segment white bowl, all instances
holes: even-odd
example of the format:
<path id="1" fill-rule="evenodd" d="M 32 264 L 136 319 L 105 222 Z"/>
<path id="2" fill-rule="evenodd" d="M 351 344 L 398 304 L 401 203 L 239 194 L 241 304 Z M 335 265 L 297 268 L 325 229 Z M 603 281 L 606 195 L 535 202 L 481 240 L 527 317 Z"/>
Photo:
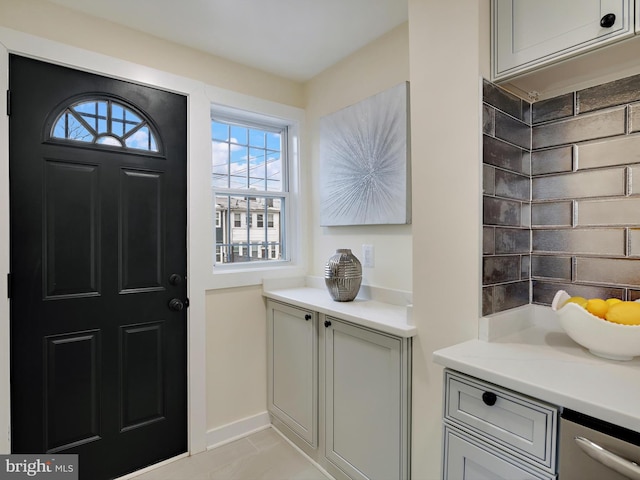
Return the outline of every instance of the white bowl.
<path id="1" fill-rule="evenodd" d="M 556 313 L 562 327 L 571 339 L 587 349 L 594 355 L 608 359 L 626 361 L 640 355 L 640 325 L 624 325 L 611 322 L 600 318 L 590 313 L 580 306 L 574 303 L 564 304 L 570 297 L 565 291 L 561 290 L 556 293 L 552 303 L 552 308 Z"/>

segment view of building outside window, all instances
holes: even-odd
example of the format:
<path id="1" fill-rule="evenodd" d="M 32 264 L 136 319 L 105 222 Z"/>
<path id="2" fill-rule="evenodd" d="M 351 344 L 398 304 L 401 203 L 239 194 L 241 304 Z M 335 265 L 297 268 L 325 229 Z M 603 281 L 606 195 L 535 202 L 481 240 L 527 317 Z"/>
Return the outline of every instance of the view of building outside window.
<path id="1" fill-rule="evenodd" d="M 286 176 L 286 128 L 247 124 L 236 121 L 213 119 L 211 124 L 212 142 L 212 183 L 215 205 L 215 262 L 221 264 L 256 261 L 284 260 L 285 232 L 283 218 L 288 197 Z"/>

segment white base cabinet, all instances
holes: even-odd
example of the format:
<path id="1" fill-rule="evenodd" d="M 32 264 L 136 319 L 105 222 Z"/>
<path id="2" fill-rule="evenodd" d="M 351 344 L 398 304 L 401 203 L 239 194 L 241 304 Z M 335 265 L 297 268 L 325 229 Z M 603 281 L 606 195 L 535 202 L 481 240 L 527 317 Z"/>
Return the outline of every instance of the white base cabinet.
<path id="1" fill-rule="evenodd" d="M 275 415 L 303 440 L 313 447 L 317 445 L 318 399 L 318 358 L 317 323 L 318 315 L 314 312 L 279 304 L 270 303 L 268 310 L 267 335 L 268 341 L 268 410 Z"/>
<path id="2" fill-rule="evenodd" d="M 268 380 L 269 410 L 274 425 L 314 460 L 337 479 L 371 480 L 406 480 L 410 478 L 409 454 L 410 450 L 411 339 L 398 337 L 354 324 L 335 317 L 268 300 Z"/>
<path id="3" fill-rule="evenodd" d="M 535 479 L 552 480 L 556 478 L 557 460 L 558 408 L 540 401 L 474 378 L 446 369 L 444 375 L 444 398 L 443 480 L 514 479 L 530 480 Z"/>
<path id="4" fill-rule="evenodd" d="M 445 479 L 468 480 L 552 480 L 554 476 L 527 469 L 525 464 L 514 462 L 513 459 L 497 450 L 493 449 L 469 434 L 455 428 L 445 427 L 444 444 L 445 461 L 443 470 Z"/>

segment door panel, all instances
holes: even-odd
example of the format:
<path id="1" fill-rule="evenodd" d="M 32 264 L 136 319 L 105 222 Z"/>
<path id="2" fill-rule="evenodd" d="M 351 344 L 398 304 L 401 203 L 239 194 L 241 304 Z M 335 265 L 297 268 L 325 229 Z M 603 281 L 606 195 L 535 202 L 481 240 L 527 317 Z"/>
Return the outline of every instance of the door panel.
<path id="1" fill-rule="evenodd" d="M 98 190 L 98 168 L 93 165 L 71 164 L 48 160 L 45 163 L 44 182 L 45 199 L 44 208 L 44 220 L 45 226 L 44 247 L 45 257 L 44 261 L 46 298 L 52 298 L 71 295 L 82 296 L 98 294 L 98 280 L 100 276 L 99 229 Z"/>
<path id="2" fill-rule="evenodd" d="M 121 234 L 120 242 L 121 248 L 120 262 L 121 284 L 121 293 L 139 292 L 153 290 L 163 290 L 162 281 L 164 277 L 163 260 L 162 255 L 164 251 L 163 238 L 164 224 L 163 211 L 164 213 L 162 181 L 163 175 L 157 172 L 143 172 L 124 169 L 121 172 L 121 181 L 120 216 L 121 224 L 119 229 Z"/>
<path id="3" fill-rule="evenodd" d="M 55 452 L 98 439 L 100 434 L 99 429 L 101 411 L 98 392 L 100 381 L 100 367 L 98 361 L 100 354 L 100 331 L 89 331 L 48 337 L 45 341 L 45 356 L 46 360 L 45 381 L 46 386 L 45 397 L 45 406 L 47 426 L 46 451 Z"/>
<path id="4" fill-rule="evenodd" d="M 121 332 L 122 371 L 120 376 L 122 383 L 122 408 L 121 417 L 123 421 L 121 431 L 140 427 L 154 421 L 162 420 L 164 416 L 164 402 L 163 395 L 164 389 L 162 360 L 164 356 L 162 343 L 163 337 L 162 323 L 147 325 L 137 325 L 122 327 Z"/>
<path id="5" fill-rule="evenodd" d="M 116 477 L 187 451 L 186 311 L 169 310 L 171 298 L 186 299 L 186 282 L 175 285 L 168 281 L 172 273 L 186 279 L 186 98 L 179 95 L 12 55 L 10 59 L 10 83 L 12 110 L 10 118 L 11 314 L 12 451 L 16 453 L 79 453 L 81 479 L 96 480 Z M 74 136 L 55 138 L 51 131 L 55 122 L 57 132 L 65 125 L 74 130 Z M 134 134 L 146 139 L 153 132 L 152 148 L 144 151 L 134 140 Z M 133 122 L 122 106 L 136 113 Z M 82 112 L 73 117 L 69 105 Z"/>

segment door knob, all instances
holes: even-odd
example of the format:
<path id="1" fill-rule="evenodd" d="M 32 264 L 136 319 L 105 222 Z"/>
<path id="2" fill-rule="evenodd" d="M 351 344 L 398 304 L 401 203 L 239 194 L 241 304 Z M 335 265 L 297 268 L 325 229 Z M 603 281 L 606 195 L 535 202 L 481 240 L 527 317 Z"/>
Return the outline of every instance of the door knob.
<path id="1" fill-rule="evenodd" d="M 182 282 L 182 278 L 180 275 L 176 274 L 172 274 L 169 278 L 169 282 L 170 284 L 175 286 L 181 284 Z"/>
<path id="2" fill-rule="evenodd" d="M 616 16 L 615 14 L 611 13 L 605 15 L 601 18 L 600 23 L 601 27 L 606 28 L 610 28 L 615 24 Z"/>
<path id="3" fill-rule="evenodd" d="M 184 308 L 184 304 L 181 300 L 177 298 L 174 298 L 170 300 L 168 305 L 170 310 L 177 311 L 182 311 Z"/>

